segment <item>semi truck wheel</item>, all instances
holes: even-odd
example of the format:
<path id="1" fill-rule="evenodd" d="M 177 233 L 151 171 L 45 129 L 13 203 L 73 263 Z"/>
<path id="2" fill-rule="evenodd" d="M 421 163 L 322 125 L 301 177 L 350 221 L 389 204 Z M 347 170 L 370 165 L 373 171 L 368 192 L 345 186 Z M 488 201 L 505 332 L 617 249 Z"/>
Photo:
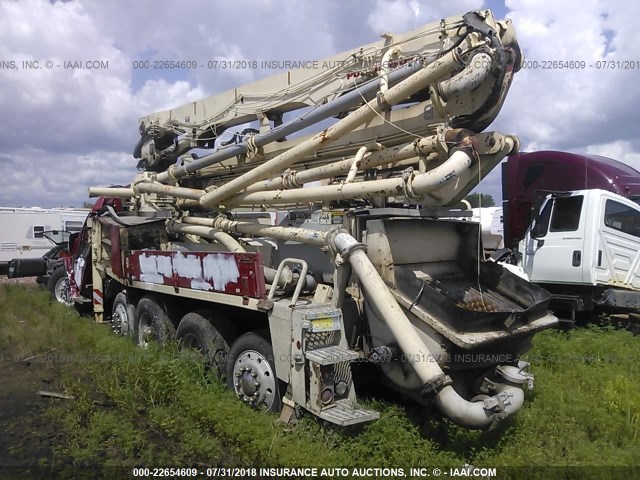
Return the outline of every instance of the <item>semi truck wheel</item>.
<path id="1" fill-rule="evenodd" d="M 135 331 L 137 332 L 136 339 L 136 343 L 143 348 L 147 348 L 150 342 L 155 341 L 163 345 L 175 338 L 175 328 L 166 313 L 155 300 L 149 297 L 144 297 L 138 303 L 135 314 L 137 320 Z"/>
<path id="2" fill-rule="evenodd" d="M 229 346 L 217 329 L 212 325 L 211 321 L 199 313 L 192 312 L 186 314 L 181 320 L 178 326 L 176 336 L 180 344 L 181 350 L 194 350 L 200 353 L 203 357 L 204 362 L 207 368 L 211 369 L 219 379 L 224 379 L 226 372 L 226 360 L 229 353 Z"/>
<path id="3" fill-rule="evenodd" d="M 244 402 L 254 407 L 263 407 L 272 412 L 279 412 L 281 408 L 281 397 L 278 378 L 275 373 L 272 347 L 265 335 L 254 332 L 250 332 L 242 335 L 234 342 L 228 356 L 226 377 L 228 386 Z"/>
<path id="4" fill-rule="evenodd" d="M 135 331 L 136 309 L 128 300 L 127 295 L 123 292 L 119 292 L 114 299 L 111 320 L 113 331 L 118 335 L 135 338 Z"/>
<path id="5" fill-rule="evenodd" d="M 72 306 L 74 302 L 70 299 L 69 285 L 68 278 L 65 270 L 63 267 L 59 267 L 52 272 L 47 283 L 47 288 L 55 300 L 66 306 Z"/>

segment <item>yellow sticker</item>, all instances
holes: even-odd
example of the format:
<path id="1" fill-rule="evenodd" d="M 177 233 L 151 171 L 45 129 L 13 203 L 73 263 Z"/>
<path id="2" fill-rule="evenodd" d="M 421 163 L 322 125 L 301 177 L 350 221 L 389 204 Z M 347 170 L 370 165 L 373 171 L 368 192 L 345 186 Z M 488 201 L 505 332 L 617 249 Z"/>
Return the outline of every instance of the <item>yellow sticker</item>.
<path id="1" fill-rule="evenodd" d="M 318 331 L 333 330 L 334 328 L 335 322 L 333 317 L 328 317 L 322 318 L 312 320 L 312 327 L 313 331 Z"/>

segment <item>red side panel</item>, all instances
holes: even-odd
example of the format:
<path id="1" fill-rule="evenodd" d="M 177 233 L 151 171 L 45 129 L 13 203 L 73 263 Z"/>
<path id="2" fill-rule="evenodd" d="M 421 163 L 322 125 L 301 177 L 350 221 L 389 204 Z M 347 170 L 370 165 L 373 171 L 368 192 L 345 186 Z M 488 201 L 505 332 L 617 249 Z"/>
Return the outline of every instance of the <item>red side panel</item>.
<path id="1" fill-rule="evenodd" d="M 110 259 L 111 261 L 111 268 L 115 275 L 122 277 L 123 273 L 121 252 L 120 237 L 120 227 L 112 226 L 110 231 L 111 251 Z"/>
<path id="2" fill-rule="evenodd" d="M 261 256 L 259 253 L 180 252 L 172 252 L 156 250 L 139 250 L 130 252 L 125 262 L 125 275 L 131 280 L 164 285 L 180 288 L 186 288 L 256 298 L 263 298 L 266 294 L 265 282 Z"/>

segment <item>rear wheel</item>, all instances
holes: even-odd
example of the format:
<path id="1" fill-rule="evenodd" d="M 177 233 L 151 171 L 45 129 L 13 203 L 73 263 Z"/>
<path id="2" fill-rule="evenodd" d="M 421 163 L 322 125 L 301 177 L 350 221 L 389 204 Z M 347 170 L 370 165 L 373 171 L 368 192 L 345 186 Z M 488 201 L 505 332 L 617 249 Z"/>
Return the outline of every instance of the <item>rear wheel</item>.
<path id="1" fill-rule="evenodd" d="M 149 297 L 145 297 L 140 300 L 136 309 L 136 343 L 143 348 L 147 348 L 150 342 L 155 341 L 163 345 L 175 338 L 175 328 L 166 313 L 155 300 Z"/>
<path id="2" fill-rule="evenodd" d="M 226 341 L 218 331 L 206 317 L 198 313 L 192 312 L 185 315 L 180 322 L 177 330 L 176 337 L 179 341 L 181 350 L 186 351 L 195 351 L 199 353 L 200 358 L 205 364 L 209 368 L 213 371 L 218 378 L 224 379 L 226 371 L 226 359 L 229 353 L 229 347 Z"/>
<path id="3" fill-rule="evenodd" d="M 62 267 L 58 267 L 51 274 L 47 283 L 47 288 L 48 290 L 56 301 L 66 306 L 72 306 L 74 302 L 70 299 L 69 282 L 65 269 Z"/>
<path id="4" fill-rule="evenodd" d="M 135 331 L 136 309 L 129 301 L 125 293 L 123 292 L 119 292 L 114 299 L 111 320 L 113 331 L 118 335 L 135 338 Z"/>
<path id="5" fill-rule="evenodd" d="M 272 346 L 264 334 L 250 332 L 242 335 L 234 342 L 228 356 L 226 377 L 228 386 L 244 402 L 254 407 L 263 407 L 272 412 L 277 412 L 281 410 L 281 397 L 278 378 L 275 373 L 275 369 Z"/>

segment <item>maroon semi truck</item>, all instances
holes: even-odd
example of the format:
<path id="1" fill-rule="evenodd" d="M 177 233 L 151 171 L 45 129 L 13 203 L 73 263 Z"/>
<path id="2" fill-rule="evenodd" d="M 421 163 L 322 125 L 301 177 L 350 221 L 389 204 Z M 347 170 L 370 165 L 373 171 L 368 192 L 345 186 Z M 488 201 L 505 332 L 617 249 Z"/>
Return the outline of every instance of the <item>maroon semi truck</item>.
<path id="1" fill-rule="evenodd" d="M 640 172 L 621 162 L 607 157 L 596 155 L 585 155 L 556 151 L 538 151 L 527 153 L 520 153 L 509 157 L 502 165 L 504 243 L 505 247 L 517 249 L 518 243 L 524 236 L 533 219 L 533 209 L 537 198 L 551 192 L 597 189 L 607 190 L 640 203 Z"/>

